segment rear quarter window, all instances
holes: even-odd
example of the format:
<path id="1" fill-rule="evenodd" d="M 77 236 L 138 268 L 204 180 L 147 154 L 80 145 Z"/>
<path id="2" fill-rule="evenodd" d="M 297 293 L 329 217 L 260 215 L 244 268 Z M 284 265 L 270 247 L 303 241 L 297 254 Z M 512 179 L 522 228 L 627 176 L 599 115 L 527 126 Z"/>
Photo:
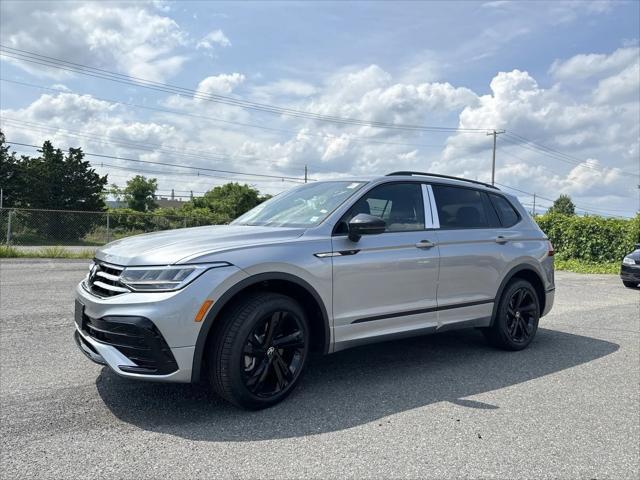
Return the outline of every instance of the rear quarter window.
<path id="1" fill-rule="evenodd" d="M 507 228 L 513 226 L 520 220 L 520 216 L 511 203 L 505 198 L 499 195 L 489 194 L 490 199 L 497 213 L 503 227 Z"/>

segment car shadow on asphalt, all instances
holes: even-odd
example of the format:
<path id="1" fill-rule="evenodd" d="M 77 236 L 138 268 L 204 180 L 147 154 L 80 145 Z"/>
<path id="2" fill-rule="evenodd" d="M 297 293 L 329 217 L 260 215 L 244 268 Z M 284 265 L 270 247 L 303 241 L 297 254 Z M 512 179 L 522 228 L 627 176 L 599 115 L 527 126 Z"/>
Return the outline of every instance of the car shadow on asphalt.
<path id="1" fill-rule="evenodd" d="M 200 385 L 149 383 L 120 378 L 105 367 L 96 380 L 97 391 L 108 408 L 120 420 L 149 431 L 159 432 L 197 441 L 250 441 L 296 437 L 346 429 L 377 420 L 390 415 L 438 402 L 448 401 L 464 407 L 491 410 L 500 407 L 464 398 L 486 392 L 512 386 L 558 372 L 601 358 L 618 350 L 617 344 L 593 338 L 540 328 L 535 341 L 525 351 L 507 352 L 487 347 L 479 331 L 465 330 L 364 346 L 322 357 L 312 358 L 298 388 L 283 402 L 271 408 L 255 412 L 241 410 L 225 402 Z"/>

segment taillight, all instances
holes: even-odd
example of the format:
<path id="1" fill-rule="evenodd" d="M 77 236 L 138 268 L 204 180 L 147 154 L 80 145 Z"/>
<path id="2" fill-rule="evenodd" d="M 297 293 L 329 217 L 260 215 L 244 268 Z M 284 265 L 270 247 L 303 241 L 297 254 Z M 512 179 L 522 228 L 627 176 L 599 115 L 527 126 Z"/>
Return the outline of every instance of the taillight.
<path id="1" fill-rule="evenodd" d="M 548 241 L 548 256 L 554 256 L 554 249 L 552 244 L 551 241 Z"/>

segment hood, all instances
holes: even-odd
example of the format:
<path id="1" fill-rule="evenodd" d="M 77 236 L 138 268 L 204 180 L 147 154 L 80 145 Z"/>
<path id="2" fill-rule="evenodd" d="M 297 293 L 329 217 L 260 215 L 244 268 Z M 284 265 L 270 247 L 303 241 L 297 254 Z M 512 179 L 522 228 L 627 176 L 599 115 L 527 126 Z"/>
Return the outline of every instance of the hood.
<path id="1" fill-rule="evenodd" d="M 181 262 L 180 260 L 200 254 L 209 254 L 242 247 L 281 242 L 297 238 L 303 234 L 305 230 L 300 228 L 290 228 L 251 226 L 217 225 L 201 227 L 189 228 L 157 232 L 129 237 L 108 244 L 96 251 L 96 258 L 106 262 L 124 266 L 168 265 Z"/>
<path id="2" fill-rule="evenodd" d="M 638 261 L 640 260 L 640 244 L 636 244 L 636 250 L 635 250 L 627 255 L 629 257 L 630 257 L 635 260 Z"/>

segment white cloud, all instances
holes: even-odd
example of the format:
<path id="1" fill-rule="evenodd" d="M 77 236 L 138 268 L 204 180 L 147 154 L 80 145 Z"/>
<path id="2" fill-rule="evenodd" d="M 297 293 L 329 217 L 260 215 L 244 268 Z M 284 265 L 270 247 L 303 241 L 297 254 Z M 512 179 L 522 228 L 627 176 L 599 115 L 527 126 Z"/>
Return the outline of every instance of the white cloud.
<path id="1" fill-rule="evenodd" d="M 309 97 L 317 93 L 317 87 L 307 82 L 291 79 L 282 79 L 263 85 L 253 86 L 251 93 L 252 97 L 261 101 L 273 101 L 274 98 L 291 97 Z"/>
<path id="2" fill-rule="evenodd" d="M 2 2 L 2 18 L 0 26 L 2 43 L 10 47 L 30 51 L 87 65 L 113 69 L 114 64 L 117 70 L 138 76 L 160 81 L 177 73 L 187 59 L 176 51 L 187 44 L 188 38 L 173 19 L 150 11 L 142 4 L 116 4 L 92 2 L 82 3 L 60 3 Z M 58 78 L 69 76 L 68 72 L 10 60 L 31 73 Z"/>
<path id="3" fill-rule="evenodd" d="M 429 123 L 429 115 L 460 110 L 465 106 L 476 101 L 476 95 L 469 89 L 454 87 L 448 83 L 394 83 L 391 75 L 375 64 L 359 70 L 337 74 L 330 78 L 320 95 L 309 104 L 307 109 L 317 113 L 339 116 L 397 123 Z"/>
<path id="4" fill-rule="evenodd" d="M 234 73 L 230 74 L 222 74 L 215 76 L 210 76 L 198 83 L 197 92 L 203 94 L 226 94 L 230 93 L 239 85 L 245 81 L 245 75 L 238 73 Z"/>
<path id="5" fill-rule="evenodd" d="M 599 161 L 595 159 L 587 159 L 586 161 L 573 168 L 566 177 L 560 181 L 560 188 L 563 193 L 571 195 L 585 195 L 590 194 L 601 195 L 603 187 L 615 188 L 620 187 L 624 188 L 624 178 L 619 169 L 603 167 Z"/>
<path id="6" fill-rule="evenodd" d="M 600 81 L 594 93 L 595 101 L 602 104 L 609 104 L 613 102 L 621 103 L 628 102 L 633 102 L 637 104 L 640 100 L 640 63 L 636 63 L 627 67 L 618 74 L 606 78 Z"/>
<path id="7" fill-rule="evenodd" d="M 539 195 L 555 198 L 560 192 L 572 195 L 577 203 L 598 204 L 599 198 L 607 197 L 607 204 L 599 207 L 606 210 L 607 206 L 633 214 L 633 199 L 637 194 L 637 179 L 621 171 L 637 172 L 640 161 L 638 148 L 640 108 L 638 97 L 638 67 L 630 57 L 631 65 L 619 65 L 620 72 L 587 86 L 590 94 L 586 96 L 554 85 L 547 89 L 540 87 L 533 77 L 526 72 L 516 70 L 498 73 L 491 82 L 491 94 L 479 97 L 479 102 L 464 109 L 460 115 L 459 126 L 470 128 L 505 128 L 508 133 L 515 133 L 570 156 L 557 155 L 551 158 L 534 149 L 514 145 L 514 137 L 500 137 L 497 158 L 497 181 Z M 490 179 L 491 136 L 458 134 L 449 138 L 441 159 L 431 164 L 434 170 L 486 180 Z M 619 60 L 609 58 L 620 54 L 616 52 L 602 58 L 601 62 L 610 65 Z M 575 75 L 583 75 L 584 69 L 579 69 Z"/>
<path id="8" fill-rule="evenodd" d="M 344 117 L 424 125 L 458 125 L 463 128 L 503 128 L 571 156 L 551 158 L 542 153 L 512 144 L 514 137 L 498 136 L 497 182 L 553 199 L 561 193 L 569 193 L 576 203 L 632 214 L 634 210 L 638 179 L 622 171 L 638 172 L 640 153 L 640 109 L 637 61 L 630 55 L 624 63 L 618 50 L 602 56 L 597 63 L 611 66 L 592 73 L 577 60 L 569 59 L 556 62 L 560 76 L 550 86 L 542 86 L 528 71 L 516 70 L 496 73 L 490 81 L 490 93 L 482 96 L 465 87 L 445 82 L 411 80 L 402 74 L 395 76 L 377 65 L 347 67 L 314 84 L 289 77 L 261 84 L 261 77 L 234 72 L 205 77 L 198 85 L 198 91 L 215 94 L 230 94 L 242 88 L 244 97 L 290 108 Z M 217 152 L 209 155 L 174 158 L 190 165 L 272 174 L 301 175 L 306 164 L 312 178 L 378 174 L 400 169 L 426 170 L 488 180 L 490 175 L 492 137 L 481 134 L 441 134 L 379 129 L 264 114 L 186 97 L 168 96 L 162 104 L 189 113 L 183 117 L 155 112 L 141 121 L 138 111 L 97 100 L 91 96 L 62 93 L 42 96 L 24 109 L 3 111 L 2 116 L 50 124 L 55 127 L 89 131 L 102 136 L 156 144 L 186 152 Z M 212 180 L 157 175 L 168 189 L 188 181 L 194 190 L 206 189 Z M 133 150 L 83 139 L 75 141 L 96 151 L 131 156 Z M 12 127 L 10 139 L 39 144 L 45 135 Z M 258 183 L 259 188 L 272 193 L 287 187 L 288 183 Z M 166 152 L 138 152 L 142 158 L 168 161 Z M 436 144 L 443 142 L 443 149 L 429 149 L 415 144 Z M 582 82 L 582 90 L 570 89 L 574 77 Z M 57 134 L 60 145 L 70 145 L 70 138 Z M 271 131 L 236 124 L 232 122 L 266 126 Z"/>
<path id="9" fill-rule="evenodd" d="M 197 49 L 212 49 L 217 46 L 222 47 L 227 47 L 231 46 L 231 42 L 222 30 L 218 29 L 210 32 L 197 43 L 196 46 Z"/>
<path id="10" fill-rule="evenodd" d="M 573 80 L 582 79 L 617 73 L 626 68 L 631 64 L 639 62 L 640 54 L 640 48 L 637 46 L 630 46 L 618 49 L 611 54 L 579 54 L 565 61 L 557 60 L 551 65 L 550 72 L 555 78 L 564 80 L 568 79 Z"/>
<path id="11" fill-rule="evenodd" d="M 67 92 L 70 92 L 70 90 L 66 85 L 58 83 L 51 85 L 50 88 L 56 90 Z"/>

